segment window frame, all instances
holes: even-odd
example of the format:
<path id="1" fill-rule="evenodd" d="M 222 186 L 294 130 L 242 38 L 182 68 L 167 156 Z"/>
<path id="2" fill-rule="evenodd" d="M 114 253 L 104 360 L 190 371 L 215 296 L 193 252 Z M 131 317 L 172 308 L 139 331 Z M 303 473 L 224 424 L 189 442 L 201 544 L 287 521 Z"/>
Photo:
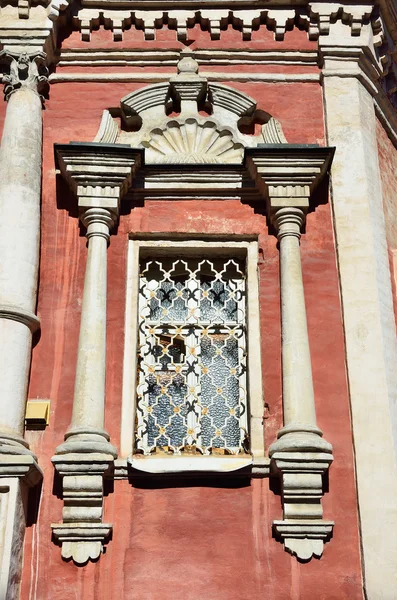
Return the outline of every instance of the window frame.
<path id="1" fill-rule="evenodd" d="M 243 461 L 246 465 L 264 461 L 264 437 L 263 422 L 264 404 L 262 382 L 261 347 L 259 301 L 258 268 L 258 239 L 225 240 L 219 241 L 219 237 L 181 238 L 174 239 L 165 235 L 153 237 L 148 237 L 130 235 L 128 243 L 125 319 L 120 446 L 120 458 L 139 456 L 134 454 L 137 376 L 138 344 L 138 306 L 139 272 L 141 256 L 157 254 L 181 256 L 197 255 L 210 257 L 222 254 L 226 256 L 246 259 L 246 271 L 247 383 L 248 420 L 251 460 L 227 455 L 212 460 L 210 469 L 208 457 L 192 456 L 187 459 L 177 455 L 160 458 L 139 455 L 141 465 L 142 461 L 161 462 L 161 472 L 218 470 L 227 471 L 235 471 L 243 466 Z"/>

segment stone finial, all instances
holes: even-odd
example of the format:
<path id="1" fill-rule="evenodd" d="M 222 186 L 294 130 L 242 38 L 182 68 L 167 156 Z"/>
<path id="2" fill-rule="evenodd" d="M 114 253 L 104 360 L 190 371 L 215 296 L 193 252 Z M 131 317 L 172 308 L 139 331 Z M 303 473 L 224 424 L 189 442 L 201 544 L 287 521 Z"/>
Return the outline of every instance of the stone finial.
<path id="1" fill-rule="evenodd" d="M 191 73 L 192 74 L 198 74 L 199 68 L 199 63 L 195 60 L 191 51 L 187 52 L 185 50 L 181 52 L 182 56 L 177 65 L 178 74 L 182 73 L 185 74 Z"/>
<path id="2" fill-rule="evenodd" d="M 192 116 L 198 114 L 198 102 L 204 99 L 207 93 L 207 80 L 198 75 L 199 67 L 198 63 L 194 58 L 191 50 L 186 50 L 181 52 L 182 56 L 177 65 L 177 75 L 170 79 L 170 89 L 181 105 L 181 113 Z"/>
<path id="3" fill-rule="evenodd" d="M 8 101 L 11 95 L 19 89 L 23 88 L 27 88 L 38 94 L 43 101 L 48 91 L 48 70 L 46 64 L 46 54 L 42 52 L 35 52 L 29 55 L 27 52 L 17 53 L 12 53 L 8 51 L 4 51 L 0 53 L 0 58 L 7 60 L 9 64 L 9 74 L 5 74 L 3 77 L 5 101 Z"/>

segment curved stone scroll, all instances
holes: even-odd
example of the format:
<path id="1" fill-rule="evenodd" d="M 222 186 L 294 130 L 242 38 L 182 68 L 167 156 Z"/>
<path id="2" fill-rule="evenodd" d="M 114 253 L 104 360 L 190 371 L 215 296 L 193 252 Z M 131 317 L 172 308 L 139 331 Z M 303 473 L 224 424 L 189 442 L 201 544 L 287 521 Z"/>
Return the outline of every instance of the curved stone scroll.
<path id="1" fill-rule="evenodd" d="M 93 141 L 99 143 L 109 144 L 116 143 L 117 138 L 119 134 L 119 130 L 116 122 L 113 118 L 108 110 L 104 110 L 103 113 L 99 129 L 96 136 Z"/>

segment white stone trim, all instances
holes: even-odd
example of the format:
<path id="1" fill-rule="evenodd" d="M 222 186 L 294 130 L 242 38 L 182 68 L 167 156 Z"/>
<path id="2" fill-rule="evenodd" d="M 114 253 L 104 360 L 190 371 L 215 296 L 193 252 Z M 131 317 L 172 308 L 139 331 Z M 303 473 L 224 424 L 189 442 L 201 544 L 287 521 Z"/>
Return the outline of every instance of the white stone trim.
<path id="1" fill-rule="evenodd" d="M 175 67 L 182 56 L 180 50 L 162 50 L 161 53 L 155 50 L 135 49 L 120 49 L 110 48 L 105 51 L 100 49 L 92 48 L 74 48 L 61 50 L 61 54 L 58 66 L 93 66 L 97 67 L 106 66 L 132 66 Z M 318 65 L 318 52 L 310 50 L 256 49 L 247 48 L 234 49 L 202 49 L 194 50 L 192 54 L 199 65 L 273 64 L 284 65 Z"/>
<path id="2" fill-rule="evenodd" d="M 133 453 L 134 441 L 134 421 L 136 409 L 136 371 L 137 351 L 138 329 L 138 305 L 139 253 L 140 246 L 138 241 L 130 239 L 128 244 L 125 317 L 124 357 L 123 364 L 122 405 L 119 456 L 126 457 Z"/>
<path id="3" fill-rule="evenodd" d="M 264 406 L 262 386 L 262 371 L 260 345 L 259 297 L 258 293 L 257 272 L 258 241 L 212 241 L 216 238 L 176 240 L 165 234 L 159 240 L 129 240 L 127 267 L 127 287 L 125 317 L 125 327 L 122 404 L 121 419 L 120 456 L 127 457 L 133 454 L 134 444 L 134 424 L 136 405 L 136 376 L 138 317 L 138 298 L 139 257 L 142 250 L 153 248 L 160 251 L 174 252 L 179 255 L 194 252 L 218 253 L 222 252 L 236 252 L 247 257 L 247 313 L 248 366 L 247 373 L 248 403 L 250 414 L 250 443 L 255 465 L 264 463 L 264 431 L 260 424 L 263 417 Z"/>
<path id="4" fill-rule="evenodd" d="M 19 594 L 25 525 L 26 491 L 21 481 L 16 477 L 0 478 L 0 598 L 7 600 L 11 600 L 19 598 Z"/>
<path id="5" fill-rule="evenodd" d="M 98 83 L 115 82 L 132 83 L 136 82 L 149 83 L 156 83 L 165 81 L 169 81 L 170 73 L 119 73 L 115 72 L 109 73 L 82 73 L 54 73 L 49 76 L 49 83 L 54 84 L 72 82 L 91 82 Z M 308 83 L 320 83 L 320 73 L 293 73 L 289 74 L 248 72 L 240 73 L 210 72 L 200 72 L 200 75 L 208 79 L 208 81 L 223 82 L 231 81 L 242 82 L 285 83 L 295 83 L 299 82 Z"/>
<path id="6" fill-rule="evenodd" d="M 335 75 L 324 80 L 323 89 L 328 143 L 337 147 L 332 172 L 332 201 L 346 347 L 346 358 L 349 386 L 355 457 L 357 488 L 366 597 L 370 600 L 393 600 L 397 587 L 397 472 L 392 430 L 397 393 L 397 357 L 396 330 L 392 299 L 391 279 L 388 259 L 376 136 L 376 120 L 372 97 L 355 77 L 341 78 Z"/>
<path id="7" fill-rule="evenodd" d="M 177 456 L 171 457 L 155 455 L 146 456 L 138 455 L 133 455 L 128 461 L 131 468 L 143 473 L 164 474 L 193 472 L 216 473 L 234 473 L 248 469 L 253 465 L 253 460 L 252 456 L 227 456 L 223 457 L 211 456 Z"/>

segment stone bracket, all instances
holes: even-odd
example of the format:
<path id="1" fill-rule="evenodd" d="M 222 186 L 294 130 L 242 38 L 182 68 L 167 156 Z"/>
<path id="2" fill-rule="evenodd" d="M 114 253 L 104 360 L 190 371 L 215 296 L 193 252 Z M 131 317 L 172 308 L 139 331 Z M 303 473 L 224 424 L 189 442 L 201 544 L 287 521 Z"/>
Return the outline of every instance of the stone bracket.
<path id="1" fill-rule="evenodd" d="M 333 460 L 332 454 L 325 452 L 304 452 L 294 451 L 284 452 L 272 453 L 271 464 L 272 473 L 281 478 L 283 512 L 284 520 L 273 521 L 273 530 L 276 537 L 284 542 L 285 549 L 302 561 L 309 561 L 313 556 L 320 558 L 322 554 L 324 543 L 331 538 L 334 522 L 322 520 L 323 514 L 321 502 L 323 494 L 323 482 L 324 476 Z"/>
<path id="2" fill-rule="evenodd" d="M 310 520 L 281 520 L 279 521 L 273 521 L 273 531 L 276 538 L 280 539 L 284 544 L 285 549 L 300 560 L 305 562 L 309 561 L 312 557 L 320 558 L 323 552 L 324 542 L 328 541 L 332 536 L 334 523 L 330 521 L 320 521 L 314 522 Z"/>
<path id="3" fill-rule="evenodd" d="M 112 531 L 111 524 L 98 523 L 74 522 L 75 523 L 52 524 L 53 535 L 56 540 L 62 544 L 62 557 L 66 560 L 72 559 L 74 563 L 80 566 L 86 564 L 89 560 L 93 561 L 98 559 L 103 550 L 103 546 L 108 540 Z"/>
<path id="4" fill-rule="evenodd" d="M 62 546 L 62 557 L 66 559 L 72 558 L 77 565 L 82 565 L 89 561 L 98 559 L 103 549 L 104 544 L 110 536 L 112 529 L 111 524 L 102 524 L 103 500 L 104 493 L 103 486 L 104 477 L 108 476 L 113 467 L 114 459 L 112 455 L 96 453 L 76 454 L 55 455 L 51 460 L 62 480 L 62 494 L 64 502 L 63 515 L 63 524 L 52 524 L 53 536 Z"/>

